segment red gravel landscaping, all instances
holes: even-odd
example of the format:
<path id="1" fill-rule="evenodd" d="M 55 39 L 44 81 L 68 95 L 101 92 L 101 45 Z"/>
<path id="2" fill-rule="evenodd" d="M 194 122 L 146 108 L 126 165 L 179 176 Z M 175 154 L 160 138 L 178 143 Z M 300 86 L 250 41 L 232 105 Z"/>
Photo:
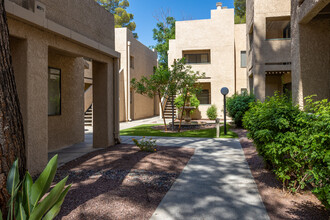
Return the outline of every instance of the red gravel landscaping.
<path id="1" fill-rule="evenodd" d="M 69 174 L 68 183 L 72 183 L 72 187 L 67 196 L 57 219 L 149 219 L 166 193 L 179 175 L 194 153 L 194 148 L 157 147 L 158 151 L 154 153 L 141 152 L 136 146 L 130 145 L 118 145 L 111 148 L 90 153 L 66 164 L 59 169 L 55 178 L 55 183 Z"/>
<path id="2" fill-rule="evenodd" d="M 292 219 L 329 220 L 330 211 L 326 211 L 324 207 L 318 199 L 309 191 L 305 191 L 296 194 L 292 194 L 282 190 L 282 185 L 276 178 L 275 174 L 265 168 L 263 160 L 258 154 L 254 146 L 252 141 L 246 138 L 247 130 L 239 129 L 231 129 L 239 135 L 240 141 L 245 154 L 246 159 L 249 165 L 257 186 L 270 218 L 273 220 L 288 219 Z"/>

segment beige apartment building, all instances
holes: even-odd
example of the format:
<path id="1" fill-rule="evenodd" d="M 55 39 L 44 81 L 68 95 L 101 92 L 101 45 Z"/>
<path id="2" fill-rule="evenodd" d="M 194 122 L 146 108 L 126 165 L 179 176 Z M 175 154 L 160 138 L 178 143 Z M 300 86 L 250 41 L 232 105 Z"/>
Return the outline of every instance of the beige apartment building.
<path id="1" fill-rule="evenodd" d="M 151 98 L 135 93 L 131 87 L 130 83 L 133 78 L 139 79 L 143 76 L 147 77 L 153 74 L 154 70 L 157 66 L 157 52 L 151 50 L 136 39 L 133 36 L 132 32 L 126 28 L 115 28 L 115 49 L 121 54 L 120 59 L 120 74 L 119 78 L 120 90 L 120 121 L 128 121 L 140 119 L 154 116 L 159 114 L 158 102 L 156 98 Z"/>
<path id="2" fill-rule="evenodd" d="M 206 78 L 200 80 L 202 87 L 202 92 L 198 96 L 200 103 L 198 110 L 194 113 L 193 118 L 196 119 L 202 118 L 207 119 L 206 110 L 213 104 L 217 105 L 219 117 L 223 117 L 223 97 L 220 92 L 222 87 L 229 87 L 229 97 L 236 92 L 239 93 L 247 89 L 246 65 L 246 37 L 245 39 L 246 28 L 245 24 L 234 25 L 234 9 L 223 8 L 221 3 L 217 3 L 217 9 L 211 11 L 211 18 L 203 20 L 176 21 L 176 34 L 174 40 L 170 40 L 169 47 L 169 65 L 171 65 L 175 59 L 185 57 L 187 65 L 191 65 L 194 71 L 205 72 Z"/>
<path id="3" fill-rule="evenodd" d="M 291 0 L 247 0 L 246 11 L 247 65 L 248 84 L 249 90 L 255 94 L 258 99 L 263 100 L 268 96 L 274 95 L 275 91 L 279 91 L 281 93 L 291 91 L 291 52 L 290 48 L 291 42 L 290 10 L 291 6 Z"/>
<path id="4" fill-rule="evenodd" d="M 100 6 L 93 0 L 76 1 L 70 0 L 5 0 L 5 6 L 7 13 L 10 36 L 10 42 L 16 81 L 23 119 L 27 153 L 27 167 L 33 173 L 40 172 L 48 162 L 48 152 L 60 148 L 84 141 L 84 70 L 86 66 L 86 59 L 92 63 L 93 93 L 93 106 L 94 110 L 93 129 L 93 147 L 108 147 L 115 144 L 118 139 L 119 125 L 119 83 L 118 71 L 119 67 L 119 53 L 115 52 L 114 17 Z"/>
<path id="5" fill-rule="evenodd" d="M 291 10 L 292 16 L 291 20 L 292 38 L 291 48 L 292 66 L 292 89 L 293 101 L 302 107 L 304 104 L 304 97 L 312 95 L 317 95 L 317 99 L 326 99 L 330 100 L 330 0 L 292 0 L 291 5 Z"/>

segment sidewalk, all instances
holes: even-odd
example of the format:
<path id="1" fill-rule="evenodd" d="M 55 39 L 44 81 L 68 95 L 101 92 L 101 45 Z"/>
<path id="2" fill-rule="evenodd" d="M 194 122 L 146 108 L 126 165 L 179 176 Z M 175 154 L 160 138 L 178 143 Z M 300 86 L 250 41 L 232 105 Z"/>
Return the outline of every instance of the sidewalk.
<path id="1" fill-rule="evenodd" d="M 192 219 L 212 219 L 249 219 L 253 220 L 262 219 L 269 219 L 268 215 L 263 204 L 256 185 L 252 176 L 248 165 L 245 159 L 243 151 L 240 144 L 237 139 L 217 139 L 195 138 L 187 138 L 151 137 L 157 140 L 157 145 L 191 147 L 196 149 L 194 155 L 170 190 L 165 196 L 153 215 L 151 220 Z M 131 138 L 142 138 L 140 137 L 123 137 L 123 143 L 131 143 Z"/>
<path id="2" fill-rule="evenodd" d="M 56 150 L 48 153 L 48 158 L 49 160 L 58 153 L 58 167 L 62 166 L 63 165 L 68 162 L 80 157 L 86 154 L 101 149 L 99 148 L 93 148 L 93 127 L 89 126 L 85 126 L 85 141 L 71 146 Z M 120 123 L 120 130 L 133 127 L 144 124 L 159 124 L 163 123 L 163 120 L 159 118 L 159 116 L 130 122 L 124 122 Z"/>

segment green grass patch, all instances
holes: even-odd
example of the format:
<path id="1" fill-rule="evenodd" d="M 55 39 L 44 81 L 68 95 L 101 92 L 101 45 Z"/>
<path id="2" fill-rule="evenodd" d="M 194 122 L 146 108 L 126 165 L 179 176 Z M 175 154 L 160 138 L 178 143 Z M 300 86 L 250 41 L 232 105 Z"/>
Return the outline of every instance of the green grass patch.
<path id="1" fill-rule="evenodd" d="M 188 137 L 209 138 L 215 138 L 216 136 L 216 128 L 204 129 L 201 130 L 183 131 L 179 133 L 178 132 L 172 133 L 168 132 L 164 132 L 161 130 L 154 129 L 151 127 L 158 126 L 154 124 L 149 124 L 147 125 L 142 125 L 120 131 L 120 135 L 127 136 L 151 136 L 172 137 Z M 228 124 L 227 128 L 227 135 L 224 135 L 224 127 L 221 127 L 221 131 L 220 138 L 237 138 L 238 136 L 235 132 L 231 131 L 228 130 L 230 127 Z"/>

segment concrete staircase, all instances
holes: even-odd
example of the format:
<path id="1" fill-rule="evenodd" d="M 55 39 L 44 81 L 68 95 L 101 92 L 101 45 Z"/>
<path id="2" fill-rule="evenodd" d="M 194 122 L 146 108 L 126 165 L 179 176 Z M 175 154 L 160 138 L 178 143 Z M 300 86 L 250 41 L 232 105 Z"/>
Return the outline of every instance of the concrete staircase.
<path id="1" fill-rule="evenodd" d="M 170 119 L 171 121 L 172 117 L 172 100 L 174 101 L 176 97 L 177 96 L 170 96 L 167 100 L 164 111 L 164 116 L 162 116 L 166 119 Z M 176 119 L 176 107 L 174 104 L 174 119 Z"/>
<path id="2" fill-rule="evenodd" d="M 92 126 L 93 124 L 93 105 L 91 105 L 85 113 L 84 118 L 84 125 L 87 126 Z"/>

